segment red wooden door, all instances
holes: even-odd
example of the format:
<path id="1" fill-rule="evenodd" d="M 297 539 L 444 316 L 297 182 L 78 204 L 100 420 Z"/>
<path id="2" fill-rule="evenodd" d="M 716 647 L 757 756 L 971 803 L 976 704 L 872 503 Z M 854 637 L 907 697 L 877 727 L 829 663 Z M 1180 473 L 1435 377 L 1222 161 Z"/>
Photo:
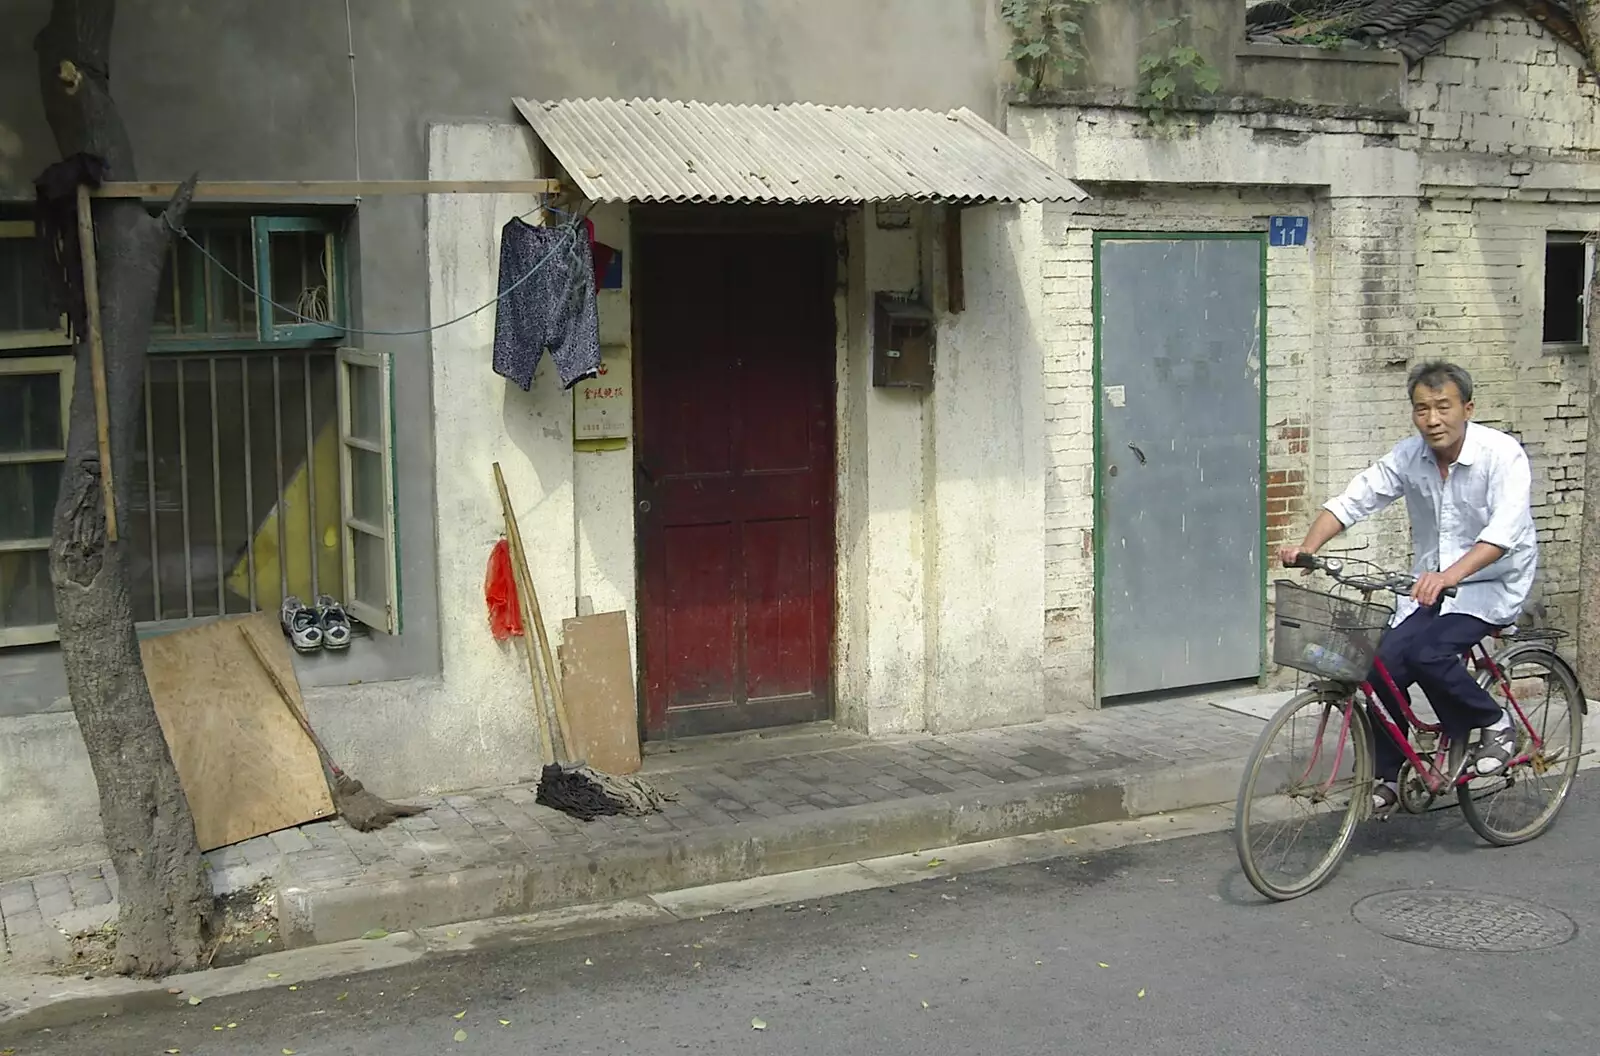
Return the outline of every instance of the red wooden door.
<path id="1" fill-rule="evenodd" d="M 834 616 L 834 388 L 833 247 L 831 234 L 640 234 L 635 304 L 640 347 L 640 439 L 636 478 L 647 734 L 666 738 L 828 719 L 832 703 L 831 651 Z"/>

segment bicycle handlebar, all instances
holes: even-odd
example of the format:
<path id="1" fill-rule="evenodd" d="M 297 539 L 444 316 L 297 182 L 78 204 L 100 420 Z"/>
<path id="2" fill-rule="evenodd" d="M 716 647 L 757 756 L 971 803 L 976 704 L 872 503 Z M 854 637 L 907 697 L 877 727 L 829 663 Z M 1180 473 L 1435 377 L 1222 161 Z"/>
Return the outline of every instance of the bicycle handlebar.
<path id="1" fill-rule="evenodd" d="M 1312 554 L 1300 553 L 1289 567 L 1320 571 L 1339 583 L 1365 593 L 1390 592 L 1400 596 L 1409 596 L 1417 578 L 1407 573 L 1379 571 L 1366 575 L 1345 572 L 1343 561 L 1336 559 L 1325 559 Z M 1443 592 L 1444 597 L 1455 597 L 1459 590 L 1455 587 L 1447 587 Z"/>

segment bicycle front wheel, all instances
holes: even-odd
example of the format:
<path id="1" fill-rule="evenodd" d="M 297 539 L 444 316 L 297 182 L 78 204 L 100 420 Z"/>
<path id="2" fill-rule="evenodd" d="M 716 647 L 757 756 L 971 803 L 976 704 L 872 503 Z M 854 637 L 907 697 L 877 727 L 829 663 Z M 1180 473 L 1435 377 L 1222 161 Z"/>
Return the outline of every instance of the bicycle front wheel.
<path id="1" fill-rule="evenodd" d="M 1240 864 L 1253 887 L 1273 900 L 1290 900 L 1315 890 L 1334 873 L 1347 850 L 1356 827 L 1369 809 L 1373 779 L 1372 745 L 1365 713 L 1352 696 L 1330 689 L 1314 689 L 1295 696 L 1274 715 L 1258 739 L 1241 782 L 1237 803 L 1234 836 Z"/>
<path id="2" fill-rule="evenodd" d="M 1507 677 L 1523 717 L 1511 712 L 1518 736 L 1517 755 L 1531 754 L 1531 760 L 1489 777 L 1478 778 L 1457 787 L 1457 798 L 1466 821 L 1479 836 L 1494 846 L 1511 846 L 1537 838 L 1552 825 L 1571 788 L 1580 761 L 1584 728 L 1582 691 L 1570 669 L 1549 647 L 1531 642 L 1509 648 L 1495 660 Z M 1479 680 L 1501 707 L 1510 709 L 1502 685 L 1486 672 Z M 1537 751 L 1532 744 L 1535 731 L 1541 743 Z"/>

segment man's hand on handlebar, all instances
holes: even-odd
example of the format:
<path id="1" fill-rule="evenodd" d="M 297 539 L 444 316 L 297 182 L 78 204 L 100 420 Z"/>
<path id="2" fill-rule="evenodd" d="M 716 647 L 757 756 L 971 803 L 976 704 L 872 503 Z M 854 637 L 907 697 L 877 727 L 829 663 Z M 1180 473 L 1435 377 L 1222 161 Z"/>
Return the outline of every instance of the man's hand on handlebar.
<path id="1" fill-rule="evenodd" d="M 1314 567 L 1313 560 L 1315 555 L 1299 546 L 1286 546 L 1281 548 L 1278 555 L 1282 565 L 1286 568 L 1300 567 L 1308 572 Z"/>
<path id="2" fill-rule="evenodd" d="M 1446 574 L 1437 572 L 1427 572 L 1418 577 L 1412 588 L 1411 597 L 1424 607 L 1431 607 L 1437 604 L 1443 596 L 1454 596 L 1456 586 Z"/>

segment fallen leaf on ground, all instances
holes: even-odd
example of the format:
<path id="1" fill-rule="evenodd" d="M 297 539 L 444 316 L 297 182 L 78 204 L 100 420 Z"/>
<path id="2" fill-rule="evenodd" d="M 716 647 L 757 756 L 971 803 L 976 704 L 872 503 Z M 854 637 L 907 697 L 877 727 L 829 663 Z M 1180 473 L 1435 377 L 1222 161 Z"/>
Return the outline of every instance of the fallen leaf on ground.
<path id="1" fill-rule="evenodd" d="M 1073 838 L 1064 838 L 1062 843 L 1069 845 L 1074 845 L 1077 841 Z"/>
<path id="2" fill-rule="evenodd" d="M 1109 964 L 1102 962 L 1097 962 L 1099 967 L 1103 969 L 1109 968 Z"/>
<path id="3" fill-rule="evenodd" d="M 231 1022 L 226 1025 L 228 1030 L 236 1029 L 238 1025 L 236 1022 Z"/>
<path id="4" fill-rule="evenodd" d="M 931 869 L 943 864 L 944 864 L 943 859 L 935 858 L 928 861 L 927 868 Z"/>
<path id="5" fill-rule="evenodd" d="M 447 938 L 456 938 L 460 936 L 461 932 L 456 930 L 446 931 Z"/>
<path id="6" fill-rule="evenodd" d="M 277 979 L 281 977 L 281 973 L 277 972 L 266 972 L 266 978 L 271 979 Z"/>
<path id="7" fill-rule="evenodd" d="M 299 987 L 296 985 L 292 985 L 288 987 L 288 990 L 292 992 L 294 991 L 298 991 Z"/>
<path id="8" fill-rule="evenodd" d="M 202 999 L 195 996 L 189 996 L 187 1003 L 191 1006 L 196 1006 L 202 1003 Z"/>
<path id="9" fill-rule="evenodd" d="M 509 1020 L 502 1019 L 497 1022 L 503 1027 L 507 1027 L 511 1024 Z"/>
<path id="10" fill-rule="evenodd" d="M 464 1030 L 458 1030 L 453 1037 L 455 1042 L 460 1043 L 466 1041 L 468 1036 L 467 1032 Z"/>
<path id="11" fill-rule="evenodd" d="M 281 1050 L 283 1056 L 295 1056 L 296 1050 L 295 1050 L 285 1048 Z"/>
<path id="12" fill-rule="evenodd" d="M 767 1030 L 767 1022 L 758 1017 L 751 1020 L 751 1024 L 752 1028 L 759 1031 Z"/>
<path id="13" fill-rule="evenodd" d="M 336 1001 L 345 1001 L 348 997 L 348 993 L 341 993 L 336 997 Z"/>
<path id="14" fill-rule="evenodd" d="M 586 966 L 592 966 L 594 962 L 593 963 L 592 959 L 586 958 L 584 962 Z"/>
<path id="15" fill-rule="evenodd" d="M 928 1009 L 930 1007 L 928 1001 L 922 1001 L 920 1006 L 924 1009 Z"/>
<path id="16" fill-rule="evenodd" d="M 462 1020 L 466 1014 L 466 1009 L 452 1016 L 456 1020 Z"/>
<path id="17" fill-rule="evenodd" d="M 1036 966 L 1042 966 L 1043 963 L 1042 960 L 1037 960 L 1034 962 Z"/>
<path id="18" fill-rule="evenodd" d="M 919 955 L 915 953 L 909 953 L 908 956 L 911 959 L 918 959 Z"/>
<path id="19" fill-rule="evenodd" d="M 384 938 L 388 936 L 389 932 L 382 928 L 373 928 L 360 937 L 366 940 L 376 940 Z"/>
<path id="20" fill-rule="evenodd" d="M 218 1032 L 222 1031 L 226 1028 L 220 1025 L 216 1025 L 211 1029 Z"/>
<path id="21" fill-rule="evenodd" d="M 1137 998 L 1142 999 L 1145 997 L 1146 993 L 1145 989 L 1140 989 L 1137 994 Z"/>

